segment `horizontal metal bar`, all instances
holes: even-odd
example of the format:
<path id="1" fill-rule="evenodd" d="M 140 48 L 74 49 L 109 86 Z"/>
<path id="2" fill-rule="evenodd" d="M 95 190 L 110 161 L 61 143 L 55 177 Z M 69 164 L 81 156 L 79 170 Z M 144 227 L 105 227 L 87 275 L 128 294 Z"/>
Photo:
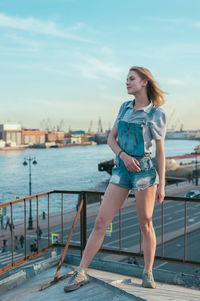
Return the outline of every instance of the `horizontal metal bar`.
<path id="1" fill-rule="evenodd" d="M 62 193 L 65 194 L 80 194 L 81 192 L 84 193 L 88 193 L 96 195 L 104 195 L 105 192 L 103 191 L 84 191 L 76 190 L 78 191 L 72 190 L 73 191 L 67 190 L 52 190 L 50 191 L 41 193 L 30 196 L 16 200 L 14 200 L 0 204 L 0 208 L 6 207 L 11 205 L 11 203 L 14 205 L 22 202 L 34 199 L 50 194 Z M 166 196 L 165 197 L 165 201 L 169 201 L 167 200 L 174 201 L 178 201 L 185 202 L 187 199 L 187 202 L 192 202 L 196 203 L 200 202 L 200 198 L 198 199 L 184 197 Z M 130 194 L 129 197 L 135 197 L 134 194 Z"/>
<path id="2" fill-rule="evenodd" d="M 26 201 L 31 200 L 35 198 L 45 196 L 53 192 L 51 191 L 47 192 L 37 194 L 23 198 L 15 200 L 11 200 L 11 201 L 0 204 L 0 208 L 6 207 L 12 204 L 12 205 L 20 203 Z"/>
<path id="3" fill-rule="evenodd" d="M 72 190 L 74 191 L 66 190 L 68 191 L 64 190 L 54 190 L 49 193 L 56 193 L 73 194 L 77 194 L 82 192 L 83 193 L 87 193 L 97 195 L 95 194 L 104 195 L 105 193 L 105 191 L 91 191 L 83 190 L 85 191 L 79 190 L 76 191 Z M 171 201 L 172 199 L 178 201 L 185 201 L 185 200 L 193 202 L 198 202 L 200 201 L 200 197 L 199 199 L 190 198 L 186 197 L 169 196 L 165 196 L 165 200 L 169 200 Z M 132 193 L 128 195 L 130 196 L 128 197 L 134 197 L 136 196 Z"/>
<path id="4" fill-rule="evenodd" d="M 56 193 L 71 194 L 79 194 L 83 192 L 84 192 L 86 191 L 78 190 L 71 190 L 73 191 L 69 190 L 55 190 L 52 192 L 50 193 Z"/>

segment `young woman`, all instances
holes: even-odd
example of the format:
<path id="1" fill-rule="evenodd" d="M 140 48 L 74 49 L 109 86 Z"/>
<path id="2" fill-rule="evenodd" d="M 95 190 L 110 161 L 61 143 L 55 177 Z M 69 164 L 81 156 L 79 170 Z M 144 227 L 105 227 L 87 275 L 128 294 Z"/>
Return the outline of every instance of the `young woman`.
<path id="1" fill-rule="evenodd" d="M 90 263 L 102 244 L 106 230 L 112 220 L 128 196 L 131 189 L 133 189 L 135 194 L 137 213 L 143 238 L 144 266 L 142 286 L 155 289 L 156 285 L 153 278 L 152 269 L 155 255 L 156 243 L 156 237 L 152 222 L 152 217 L 155 203 L 159 204 L 163 202 L 165 194 L 165 164 L 164 141 L 166 126 L 166 121 L 165 114 L 160 107 L 164 102 L 164 93 L 158 86 L 149 70 L 144 68 L 135 66 L 130 69 L 128 74 L 126 83 L 128 94 L 133 95 L 135 100 L 124 102 L 121 106 L 119 113 L 109 136 L 108 140 L 108 144 L 116 155 L 116 162 L 113 168 L 111 180 L 106 190 L 103 201 L 96 220 L 94 228 L 89 238 L 79 267 L 69 279 L 64 289 L 66 292 L 74 290 L 85 284 L 89 281 L 86 270 Z M 156 144 L 156 151 L 157 171 L 155 168 L 150 157 L 153 139 Z"/>

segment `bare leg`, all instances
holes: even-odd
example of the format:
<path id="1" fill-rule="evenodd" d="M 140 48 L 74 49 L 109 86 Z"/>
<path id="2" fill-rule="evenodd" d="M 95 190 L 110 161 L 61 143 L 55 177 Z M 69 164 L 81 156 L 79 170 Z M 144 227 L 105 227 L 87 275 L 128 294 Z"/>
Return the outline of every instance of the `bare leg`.
<path id="1" fill-rule="evenodd" d="M 86 269 L 101 246 L 105 235 L 106 230 L 114 217 L 120 208 L 123 204 L 129 193 L 129 188 L 120 187 L 116 185 L 110 183 L 107 188 L 104 197 L 104 199 L 101 205 L 95 224 L 94 228 L 89 238 L 85 249 L 83 255 L 80 265 L 81 267 Z"/>
<path id="2" fill-rule="evenodd" d="M 147 270 L 151 271 L 152 269 L 155 255 L 156 245 L 156 239 L 155 232 L 153 227 L 152 218 L 154 208 L 155 196 L 157 186 L 154 185 L 144 190 L 135 190 L 136 204 L 138 217 L 140 224 L 141 231 L 143 236 L 143 247 L 145 266 L 145 270 Z"/>

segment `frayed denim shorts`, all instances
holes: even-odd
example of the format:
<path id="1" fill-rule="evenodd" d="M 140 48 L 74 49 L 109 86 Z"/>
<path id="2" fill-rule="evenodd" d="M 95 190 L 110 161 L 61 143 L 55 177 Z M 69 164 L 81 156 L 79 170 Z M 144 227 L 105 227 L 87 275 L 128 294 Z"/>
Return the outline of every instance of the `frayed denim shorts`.
<path id="1" fill-rule="evenodd" d="M 135 190 L 143 190 L 151 186 L 159 184 L 159 181 L 158 174 L 154 165 L 150 157 L 149 156 L 139 157 L 134 156 L 139 162 L 141 171 L 139 172 L 129 172 L 124 164 L 124 163 L 117 155 L 116 159 L 115 164 L 112 170 L 112 175 L 110 181 L 110 183 L 114 184 L 118 186 L 124 187 Z"/>

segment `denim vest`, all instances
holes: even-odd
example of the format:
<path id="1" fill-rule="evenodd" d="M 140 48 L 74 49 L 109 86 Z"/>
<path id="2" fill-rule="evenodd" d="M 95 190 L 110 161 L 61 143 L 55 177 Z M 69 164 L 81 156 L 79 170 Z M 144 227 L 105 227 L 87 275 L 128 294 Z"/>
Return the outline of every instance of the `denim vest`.
<path id="1" fill-rule="evenodd" d="M 151 110 L 147 115 L 147 117 L 141 122 L 143 123 L 131 123 L 124 121 L 121 120 L 125 114 L 126 111 L 128 106 L 132 101 L 129 101 L 125 106 L 120 115 L 118 123 L 118 143 L 121 149 L 125 151 L 128 155 L 130 155 L 134 157 L 140 157 L 149 156 L 149 153 L 145 155 L 144 138 L 143 131 L 144 125 L 148 125 L 148 123 L 154 113 L 158 108 L 158 106 L 153 106 Z"/>

